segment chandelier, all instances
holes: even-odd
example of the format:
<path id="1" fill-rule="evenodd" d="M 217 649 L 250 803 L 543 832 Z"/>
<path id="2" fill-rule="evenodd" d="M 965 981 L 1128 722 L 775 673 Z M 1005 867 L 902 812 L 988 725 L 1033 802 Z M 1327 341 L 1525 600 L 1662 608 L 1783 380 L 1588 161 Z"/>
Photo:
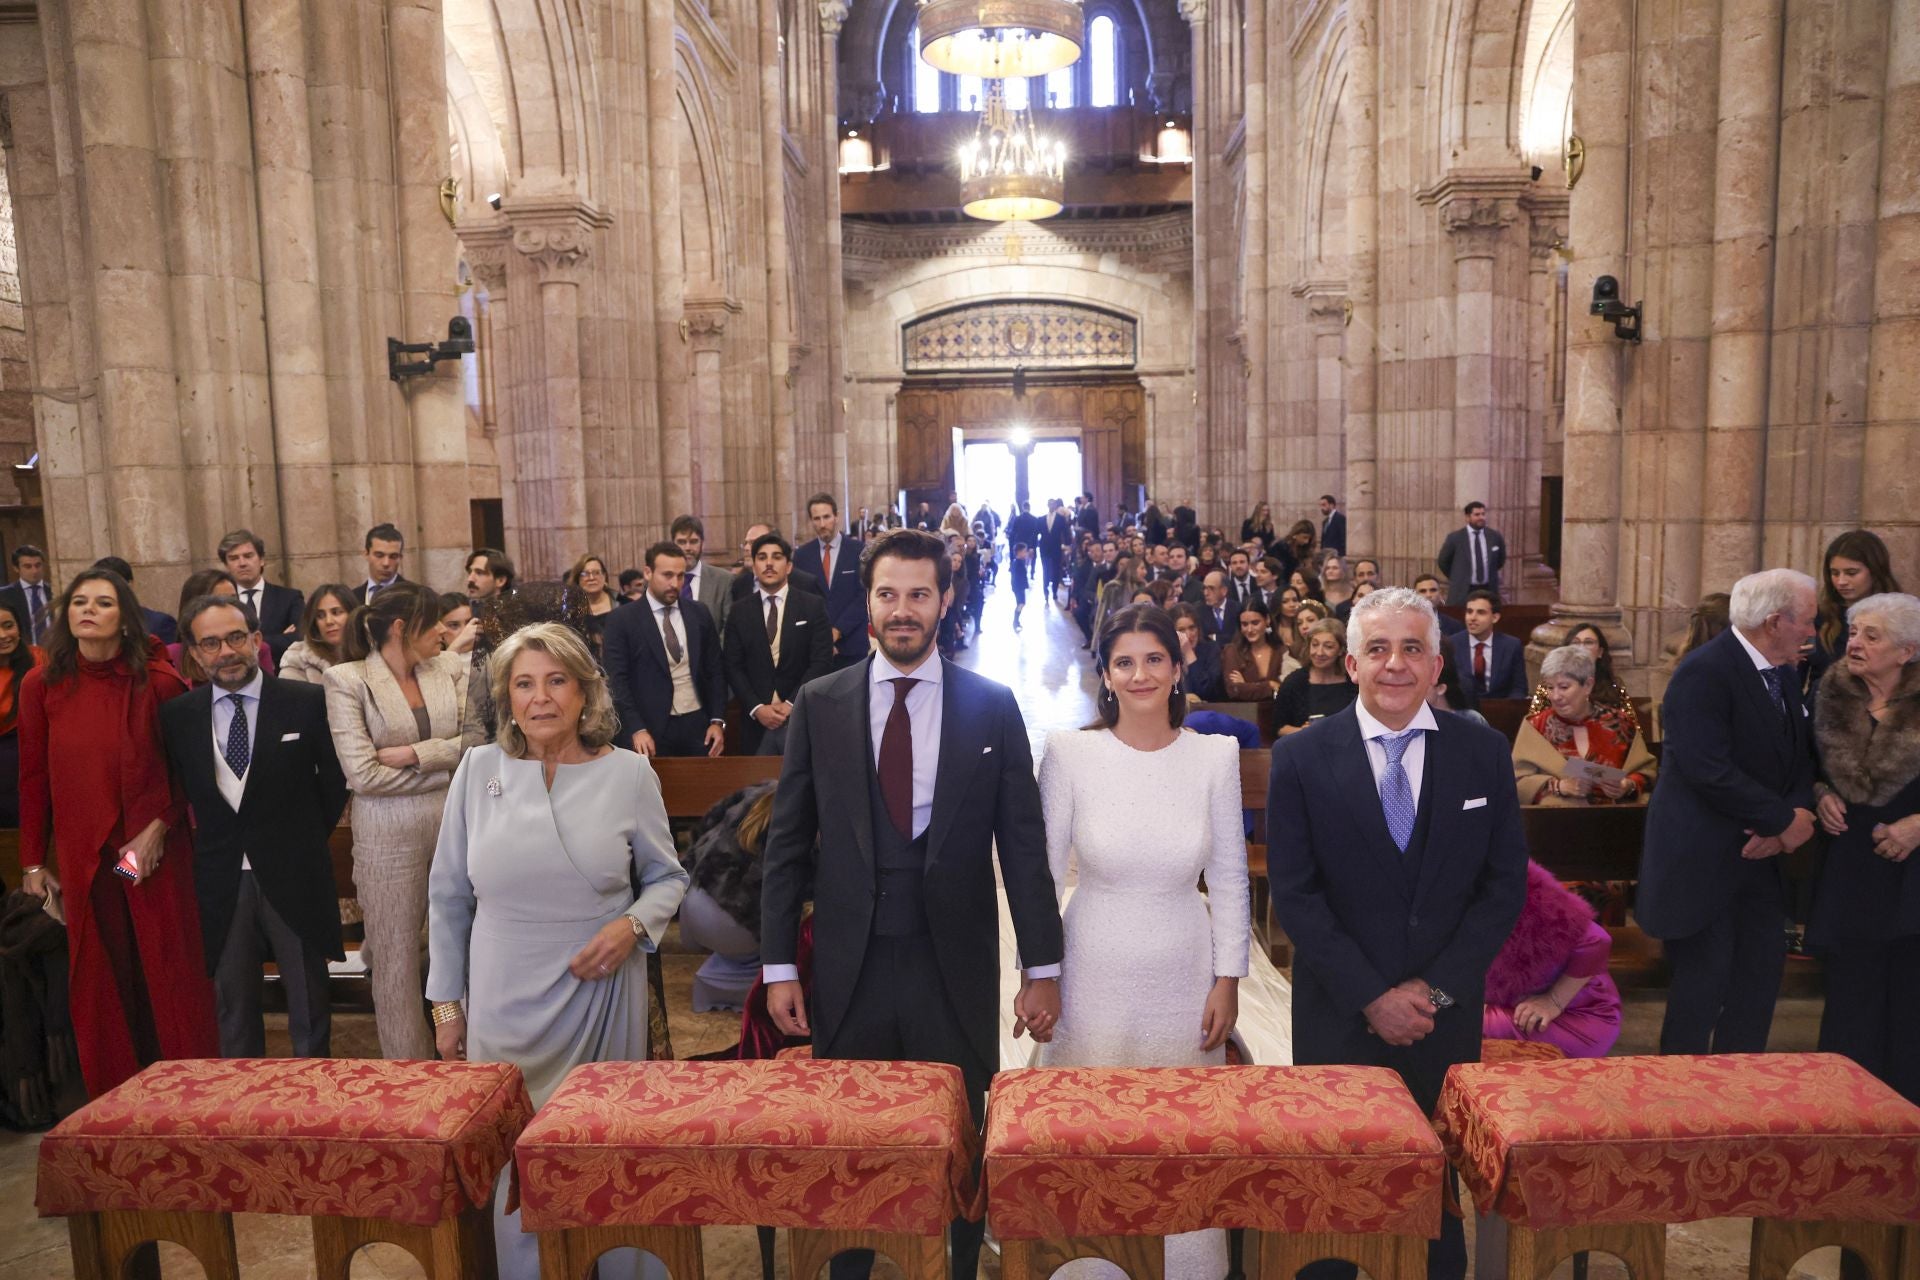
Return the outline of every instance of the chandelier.
<path id="1" fill-rule="evenodd" d="M 1084 19 L 1079 0 L 921 0 L 918 21 L 922 58 L 937 69 L 957 75 L 994 79 L 1042 76 L 1075 63 L 1081 52 Z"/>
<path id="2" fill-rule="evenodd" d="M 973 139 L 960 149 L 961 199 L 966 215 L 990 221 L 1036 220 L 1054 216 L 1063 208 L 1065 145 L 1036 134 L 1031 112 L 1008 109 L 1002 80 L 987 82 L 987 101 Z"/>

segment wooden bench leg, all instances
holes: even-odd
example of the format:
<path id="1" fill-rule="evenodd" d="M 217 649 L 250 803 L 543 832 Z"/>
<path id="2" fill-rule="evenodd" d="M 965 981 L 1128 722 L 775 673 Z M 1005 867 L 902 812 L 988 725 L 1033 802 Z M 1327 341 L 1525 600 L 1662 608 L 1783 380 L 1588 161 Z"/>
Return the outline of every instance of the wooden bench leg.
<path id="1" fill-rule="evenodd" d="M 1748 1280 L 1789 1280 L 1799 1259 L 1815 1249 L 1836 1245 L 1857 1255 L 1872 1280 L 1902 1280 L 1902 1235 L 1912 1232 L 1895 1225 L 1854 1222 L 1754 1220 Z M 1909 1264 L 1920 1267 L 1920 1259 Z"/>
<path id="2" fill-rule="evenodd" d="M 1098 1258 L 1114 1264 L 1126 1273 L 1130 1280 L 1165 1280 L 1165 1260 L 1164 1239 L 1158 1236 L 1094 1236 L 1001 1241 L 1001 1280 L 1047 1280 L 1065 1263 L 1082 1258 Z"/>
<path id="3" fill-rule="evenodd" d="M 946 1230 L 925 1237 L 908 1234 L 834 1230 L 789 1229 L 789 1280 L 817 1280 L 821 1271 L 836 1254 L 855 1249 L 873 1250 L 893 1260 L 907 1280 L 949 1280 L 950 1272 Z"/>
<path id="4" fill-rule="evenodd" d="M 74 1215 L 68 1219 L 75 1280 L 123 1280 L 124 1276 L 158 1275 L 157 1257 L 150 1243 L 164 1241 L 180 1245 L 193 1254 L 208 1280 L 240 1280 L 231 1214 L 212 1212 L 107 1211 Z"/>
<path id="5" fill-rule="evenodd" d="M 352 1255 L 369 1243 L 388 1243 L 404 1249 L 419 1262 L 428 1280 L 462 1280 L 467 1277 L 492 1278 L 497 1276 L 491 1203 L 467 1210 L 434 1226 L 423 1226 L 384 1219 L 318 1215 L 312 1218 L 316 1269 L 319 1280 L 348 1280 Z"/>
<path id="6" fill-rule="evenodd" d="M 613 1248 L 636 1248 L 652 1254 L 663 1263 L 671 1280 L 704 1280 L 704 1265 L 699 1227 L 688 1226 L 610 1226 L 538 1232 L 541 1280 L 584 1280 L 591 1275 L 595 1261 Z"/>
<path id="7" fill-rule="evenodd" d="M 1507 1280 L 1547 1280 L 1560 1261 L 1579 1253 L 1603 1252 L 1616 1256 L 1625 1263 L 1633 1280 L 1664 1280 L 1666 1228 L 1664 1224 L 1639 1224 L 1533 1229 L 1514 1223 L 1507 1223 Z"/>
<path id="8" fill-rule="evenodd" d="M 1354 1263 L 1372 1280 L 1425 1280 L 1428 1252 L 1426 1239 L 1415 1235 L 1261 1232 L 1259 1236 L 1259 1280 L 1291 1280 L 1300 1269 L 1321 1259 L 1337 1259 Z"/>

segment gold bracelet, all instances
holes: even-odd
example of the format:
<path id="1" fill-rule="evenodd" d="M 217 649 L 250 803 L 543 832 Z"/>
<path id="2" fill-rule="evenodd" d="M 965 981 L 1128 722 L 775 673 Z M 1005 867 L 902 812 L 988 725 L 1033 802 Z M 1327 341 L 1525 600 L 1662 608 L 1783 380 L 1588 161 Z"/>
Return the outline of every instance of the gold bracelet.
<path id="1" fill-rule="evenodd" d="M 432 1005 L 431 1016 L 435 1026 L 441 1026 L 464 1019 L 463 1007 L 457 1000 L 448 1002 L 437 1002 Z"/>

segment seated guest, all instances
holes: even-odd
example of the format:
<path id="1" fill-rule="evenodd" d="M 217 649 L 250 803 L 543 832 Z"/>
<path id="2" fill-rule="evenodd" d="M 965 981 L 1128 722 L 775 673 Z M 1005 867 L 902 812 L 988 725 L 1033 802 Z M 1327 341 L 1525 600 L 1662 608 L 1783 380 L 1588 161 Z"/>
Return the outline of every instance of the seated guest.
<path id="1" fill-rule="evenodd" d="M 19 797 L 20 753 L 18 731 L 18 708 L 22 685 L 26 675 L 44 662 L 44 652 L 29 643 L 19 617 L 12 609 L 0 608 L 0 827 L 13 828 L 19 826 Z"/>
<path id="2" fill-rule="evenodd" d="M 563 580 L 566 586 L 581 593 L 585 599 L 587 638 L 597 660 L 602 657 L 607 623 L 620 601 L 611 589 L 606 563 L 600 556 L 588 554 L 576 561 Z"/>
<path id="3" fill-rule="evenodd" d="M 1580 623 L 1569 630 L 1562 644 L 1583 647 L 1593 657 L 1595 678 L 1593 700 L 1599 704 L 1620 709 L 1627 727 L 1637 731 L 1641 728 L 1633 699 L 1614 675 L 1610 646 L 1601 630 L 1592 623 Z M 1527 714 L 1534 715 L 1549 705 L 1544 676 L 1532 693 Z"/>
<path id="4" fill-rule="evenodd" d="M 1250 573 L 1261 601 L 1271 613 L 1278 595 L 1284 585 L 1289 572 L 1284 570 L 1281 561 L 1273 556 L 1267 555 L 1256 558 L 1251 565 Z"/>
<path id="5" fill-rule="evenodd" d="M 1295 613 L 1293 631 L 1295 639 L 1289 650 L 1299 665 L 1308 665 L 1308 647 L 1309 633 L 1316 624 L 1331 617 L 1331 611 L 1323 602 L 1310 599 L 1302 599 Z"/>
<path id="6" fill-rule="evenodd" d="M 177 641 L 177 625 L 173 616 L 142 605 L 140 610 L 147 634 L 156 639 L 163 645 L 171 645 Z M 92 568 L 105 569 L 114 573 L 131 588 L 134 580 L 133 570 L 127 561 L 117 556 L 105 556 L 96 561 Z"/>
<path id="7" fill-rule="evenodd" d="M 1280 591 L 1270 610 L 1269 628 L 1274 640 L 1291 654 L 1298 648 L 1300 637 L 1297 625 L 1297 615 L 1302 602 L 1299 593 L 1291 587 L 1284 587 Z"/>
<path id="8" fill-rule="evenodd" d="M 1448 710 L 1482 725 L 1488 725 L 1485 717 L 1472 706 L 1471 698 L 1460 682 L 1451 654 L 1443 643 L 1441 650 L 1441 670 L 1438 680 L 1428 695 L 1428 703 L 1435 708 Z"/>
<path id="9" fill-rule="evenodd" d="M 1471 681 L 1476 702 L 1487 698 L 1514 699 L 1527 697 L 1525 652 L 1522 644 L 1517 638 L 1495 630 L 1500 614 L 1498 597 L 1487 589 L 1476 589 L 1469 594 L 1465 605 L 1466 631 L 1449 641 L 1461 673 Z"/>
<path id="10" fill-rule="evenodd" d="M 1181 648 L 1183 683 L 1188 694 L 1202 702 L 1223 701 L 1227 696 L 1219 644 L 1205 637 L 1200 607 L 1182 602 L 1169 610 Z"/>
<path id="11" fill-rule="evenodd" d="M 1341 711 L 1356 699 L 1357 689 L 1346 668 L 1346 628 L 1334 619 L 1322 619 L 1306 631 L 1307 663 L 1282 681 L 1277 694 L 1275 717 L 1277 736 L 1286 736 L 1308 727 L 1312 722 Z"/>
<path id="12" fill-rule="evenodd" d="M 1181 601 L 1175 598 L 1175 584 L 1171 579 L 1162 578 L 1146 584 L 1135 592 L 1134 603 L 1150 603 L 1164 610 Z"/>
<path id="13" fill-rule="evenodd" d="M 1360 601 L 1377 589 L 1377 583 L 1370 581 L 1355 581 L 1350 598 L 1334 607 L 1334 616 L 1344 623 L 1349 620 L 1353 607 Z"/>
<path id="14" fill-rule="evenodd" d="M 317 588 L 307 602 L 300 628 L 300 638 L 285 651 L 277 673 L 280 677 L 312 684 L 321 684 L 326 670 L 341 660 L 341 646 L 353 604 L 352 589 L 344 584 L 330 583 Z"/>
<path id="15" fill-rule="evenodd" d="M 1320 580 L 1313 572 L 1303 567 L 1294 570 L 1289 577 L 1288 585 L 1293 588 L 1303 601 L 1310 599 L 1325 604 Z"/>
<path id="16" fill-rule="evenodd" d="M 758 589 L 750 601 L 740 603 L 729 613 L 722 648 L 729 687 L 747 713 L 740 744 L 747 754 L 782 755 L 793 699 L 804 684 L 833 670 L 833 641 L 824 599 L 790 587 L 791 547 L 779 534 L 768 531 L 755 540 L 752 562 Z"/>
<path id="17" fill-rule="evenodd" d="M 331 1057 L 328 959 L 345 959 L 329 841 L 349 796 L 329 732 L 325 692 L 309 684 L 270 677 L 261 669 L 251 606 L 211 594 L 184 605 L 178 620 L 210 682 L 162 705 L 160 718 L 167 751 L 192 813 L 196 889 L 203 946 L 214 985 L 222 1057 L 266 1057 L 261 964 L 272 958 L 287 1002 L 288 1028 L 295 1057 Z"/>
<path id="18" fill-rule="evenodd" d="M 431 863 L 428 924 L 434 1045 L 443 1059 L 510 1063 L 520 1068 L 535 1106 L 542 1105 L 572 1068 L 593 1061 L 643 1061 L 650 1055 L 646 953 L 656 950 L 683 898 L 689 877 L 677 859 L 657 776 L 646 759 L 611 746 L 622 729 L 604 678 L 582 639 L 566 625 L 544 622 L 514 632 L 491 654 L 488 673 L 501 719 L 497 740 L 469 751 L 453 777 Z M 502 1276 L 533 1278 L 539 1274 L 537 1237 L 521 1232 L 517 1212 L 509 1212 L 511 1176 L 501 1176 L 495 1197 L 494 1236 Z"/>
<path id="19" fill-rule="evenodd" d="M 1594 700 L 1594 659 L 1584 647 L 1569 644 L 1550 652 L 1543 664 L 1542 673 L 1549 706 L 1523 720 L 1513 748 L 1516 785 L 1522 804 L 1600 804 L 1645 802 L 1657 767 L 1641 733 L 1628 725 L 1621 709 Z M 1577 758 L 1626 772 L 1625 779 L 1592 783 L 1565 774 L 1566 761 Z"/>
<path id="20" fill-rule="evenodd" d="M 759 934 L 761 923 L 761 855 L 774 801 L 775 783 L 765 781 L 732 793 L 711 808 L 695 831 L 684 862 L 691 880 L 679 913 L 680 941 L 688 947 L 713 952 L 695 974 L 691 995 L 693 1011 L 744 1010 L 750 993 L 760 975 Z"/>
<path id="21" fill-rule="evenodd" d="M 471 654 L 476 644 L 478 632 L 478 619 L 475 609 L 476 600 L 462 593 L 442 593 L 440 597 L 441 608 L 442 652 L 466 656 Z"/>
<path id="22" fill-rule="evenodd" d="M 1487 972 L 1482 1038 L 1541 1042 L 1554 1045 L 1570 1057 L 1604 1057 L 1621 1033 L 1622 1009 L 1619 993 L 1608 971 L 1612 939 L 1607 929 L 1596 922 L 1592 907 L 1535 862 L 1529 861 L 1526 899 L 1519 918 Z"/>
<path id="23" fill-rule="evenodd" d="M 1354 583 L 1348 572 L 1344 557 L 1336 552 L 1328 551 L 1320 562 L 1319 577 L 1322 589 L 1321 598 L 1335 608 L 1352 600 Z"/>
<path id="24" fill-rule="evenodd" d="M 205 569 L 189 576 L 181 589 L 177 617 L 183 615 L 188 604 L 203 596 L 239 599 L 239 586 L 233 575 L 223 569 Z M 191 687 L 205 682 L 205 676 L 193 653 L 179 640 L 167 644 L 167 656 Z M 276 674 L 272 653 L 262 637 L 258 663 L 268 675 Z"/>
<path id="25" fill-rule="evenodd" d="M 1424 573 L 1414 579 L 1413 589 L 1424 598 L 1428 599 L 1438 611 L 1445 602 L 1445 592 L 1436 574 Z M 1446 613 L 1438 613 L 1444 641 L 1465 631 L 1465 622 Z"/>
<path id="26" fill-rule="evenodd" d="M 1809 929 L 1809 943 L 1825 955 L 1826 997 L 1818 1048 L 1851 1057 L 1910 1101 L 1920 1104 L 1920 1021 L 1913 1002 L 1920 985 L 1920 859 L 1911 855 L 1920 844 L 1920 598 L 1885 592 L 1858 600 L 1848 610 L 1849 637 L 1843 658 L 1828 669 L 1815 704 L 1814 727 L 1820 765 L 1818 815 L 1830 839 Z"/>
<path id="27" fill-rule="evenodd" d="M 1222 661 L 1228 700 L 1271 703 L 1284 679 L 1300 666 L 1289 654 L 1268 636 L 1268 617 L 1261 609 L 1249 605 L 1238 614 L 1236 635 L 1224 647 Z"/>

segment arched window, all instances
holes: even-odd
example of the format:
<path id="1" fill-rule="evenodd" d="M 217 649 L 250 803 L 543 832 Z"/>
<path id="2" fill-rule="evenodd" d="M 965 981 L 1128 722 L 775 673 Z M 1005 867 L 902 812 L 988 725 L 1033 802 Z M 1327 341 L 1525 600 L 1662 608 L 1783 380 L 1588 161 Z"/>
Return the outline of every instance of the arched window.
<path id="1" fill-rule="evenodd" d="M 912 107 L 914 112 L 923 114 L 938 113 L 941 109 L 941 72 L 921 58 L 919 32 L 916 24 L 910 32 L 908 42 L 912 68 Z"/>
<path id="2" fill-rule="evenodd" d="M 1118 44 L 1115 23 L 1110 16 L 1100 15 L 1088 24 L 1087 54 L 1089 66 L 1089 105 L 1096 107 L 1110 107 L 1118 105 L 1120 80 L 1118 60 Z"/>
<path id="3" fill-rule="evenodd" d="M 1063 109 L 1072 108 L 1075 104 L 1074 67 L 1068 66 L 1055 71 L 1045 76 L 1043 93 L 1045 105 L 1054 108 Z"/>
<path id="4" fill-rule="evenodd" d="M 984 81 L 980 76 L 958 76 L 957 108 L 962 111 L 978 111 L 984 108 L 986 98 Z"/>

